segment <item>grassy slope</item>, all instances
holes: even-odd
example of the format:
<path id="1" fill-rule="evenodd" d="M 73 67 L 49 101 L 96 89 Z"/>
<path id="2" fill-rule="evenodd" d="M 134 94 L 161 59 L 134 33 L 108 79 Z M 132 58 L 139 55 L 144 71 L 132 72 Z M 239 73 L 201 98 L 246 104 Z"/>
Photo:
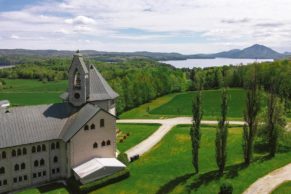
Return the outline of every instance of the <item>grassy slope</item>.
<path id="1" fill-rule="evenodd" d="M 214 148 L 215 128 L 206 127 L 202 128 L 202 143 L 200 151 L 200 179 L 193 175 L 193 168 L 191 162 L 191 150 L 189 134 L 189 126 L 177 126 L 167 134 L 165 138 L 149 152 L 140 159 L 129 166 L 131 177 L 121 182 L 102 188 L 91 193 L 91 194 L 108 193 L 170 193 L 186 193 L 189 191 L 192 193 L 218 193 L 219 185 L 220 181 L 228 177 L 234 186 L 234 193 L 240 193 L 248 187 L 253 182 L 258 178 L 277 168 L 289 163 L 291 159 L 291 153 L 281 153 L 271 160 L 259 160 L 245 169 L 241 164 L 242 160 L 241 136 L 242 128 L 231 128 L 228 141 L 228 156 L 227 165 L 228 170 L 223 178 L 217 180 L 216 171 L 217 169 L 214 154 Z M 263 158 L 259 155 L 256 155 L 257 158 Z M 238 176 L 235 175 L 237 170 Z M 234 176 L 231 180 L 230 176 Z"/>
<path id="2" fill-rule="evenodd" d="M 119 143 L 119 141 L 117 145 L 119 151 L 122 152 L 123 152 L 136 145 L 140 142 L 145 139 L 149 136 L 155 131 L 157 130 L 157 128 L 161 125 L 157 124 L 117 124 L 118 128 L 122 131 L 123 134 L 129 133 L 130 135 L 123 143 Z"/>
<path id="3" fill-rule="evenodd" d="M 288 182 L 285 182 L 275 189 L 272 193 L 273 194 L 290 194 L 291 192 L 291 181 L 286 181 Z"/>

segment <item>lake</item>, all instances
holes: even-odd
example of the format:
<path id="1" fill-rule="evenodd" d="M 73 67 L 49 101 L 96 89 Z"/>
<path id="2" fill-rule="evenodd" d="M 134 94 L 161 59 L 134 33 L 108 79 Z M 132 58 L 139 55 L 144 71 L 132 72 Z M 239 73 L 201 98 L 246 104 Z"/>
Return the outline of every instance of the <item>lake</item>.
<path id="1" fill-rule="evenodd" d="M 273 61 L 273 59 L 241 59 L 223 58 L 217 58 L 213 59 L 194 59 L 180 60 L 160 61 L 160 62 L 164 63 L 169 64 L 176 67 L 177 68 L 187 68 L 200 67 L 200 68 L 216 66 L 233 65 L 238 65 L 242 64 L 244 65 L 255 62 L 256 61 L 258 62 Z"/>

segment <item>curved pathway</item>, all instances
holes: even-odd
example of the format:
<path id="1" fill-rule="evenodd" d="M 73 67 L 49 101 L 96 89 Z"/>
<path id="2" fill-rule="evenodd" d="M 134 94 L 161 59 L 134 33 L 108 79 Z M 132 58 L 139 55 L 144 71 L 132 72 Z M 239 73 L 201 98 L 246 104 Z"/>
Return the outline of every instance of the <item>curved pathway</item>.
<path id="1" fill-rule="evenodd" d="M 272 192 L 275 188 L 281 184 L 286 181 L 291 181 L 291 163 L 289 163 L 289 164 L 283 167 L 273 171 L 265 176 L 259 179 L 250 186 L 243 194 L 267 194 Z"/>
<path id="2" fill-rule="evenodd" d="M 129 159 L 133 156 L 137 155 L 141 156 L 142 155 L 156 145 L 173 127 L 180 124 L 191 124 L 192 122 L 192 118 L 190 117 L 175 117 L 177 118 L 163 119 L 127 119 L 117 120 L 117 123 L 157 123 L 162 125 L 150 136 L 135 146 L 126 151 L 127 154 Z M 217 121 L 216 121 L 205 120 L 200 123 L 202 124 L 217 124 Z M 230 125 L 231 124 L 243 125 L 245 123 L 242 121 L 229 121 Z"/>

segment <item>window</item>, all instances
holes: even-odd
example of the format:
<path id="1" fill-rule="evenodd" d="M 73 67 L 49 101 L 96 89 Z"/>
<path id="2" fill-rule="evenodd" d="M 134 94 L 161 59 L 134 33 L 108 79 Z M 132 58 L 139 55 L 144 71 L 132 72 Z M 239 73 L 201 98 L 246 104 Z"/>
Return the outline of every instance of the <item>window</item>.
<path id="1" fill-rule="evenodd" d="M 33 178 L 36 178 L 37 176 L 37 174 L 35 173 L 33 173 Z"/>
<path id="2" fill-rule="evenodd" d="M 0 186 L 2 186 L 2 181 L 0 181 Z"/>
<path id="3" fill-rule="evenodd" d="M 44 159 L 41 159 L 40 162 L 40 166 L 43 166 L 45 163 Z"/>
<path id="4" fill-rule="evenodd" d="M 85 125 L 84 130 L 89 130 L 89 126 L 87 125 Z"/>
<path id="5" fill-rule="evenodd" d="M 17 151 L 17 154 L 19 157 L 22 153 L 21 149 L 19 148 Z"/>
<path id="6" fill-rule="evenodd" d="M 56 155 L 53 159 L 54 163 L 57 163 L 58 161 L 58 157 Z"/>
<path id="7" fill-rule="evenodd" d="M 12 157 L 15 157 L 16 155 L 16 151 L 14 150 L 12 150 Z"/>
<path id="8" fill-rule="evenodd" d="M 105 122 L 104 119 L 100 119 L 100 127 L 104 127 L 105 126 Z"/>
<path id="9" fill-rule="evenodd" d="M 52 169 L 52 174 L 55 174 L 55 169 Z"/>
<path id="10" fill-rule="evenodd" d="M 5 169 L 6 168 L 2 167 L 0 169 L 0 174 L 5 174 Z"/>
<path id="11" fill-rule="evenodd" d="M 14 170 L 17 171 L 19 170 L 19 165 L 17 163 L 14 167 Z"/>
<path id="12" fill-rule="evenodd" d="M 109 145 L 111 145 L 111 141 L 109 140 L 107 140 L 106 144 Z"/>
<path id="13" fill-rule="evenodd" d="M 38 177 L 41 177 L 41 172 L 38 172 Z"/>
<path id="14" fill-rule="evenodd" d="M 19 180 L 19 182 L 22 182 L 22 177 L 20 175 Z"/>
<path id="15" fill-rule="evenodd" d="M 27 152 L 26 148 L 23 148 L 22 150 L 24 156 L 25 154 L 26 156 Z"/>
<path id="16" fill-rule="evenodd" d="M 59 173 L 60 171 L 59 167 L 58 169 L 57 167 L 56 172 Z"/>
<path id="17" fill-rule="evenodd" d="M 6 178 L 3 182 L 3 185 L 7 185 L 7 181 Z"/>
<path id="18" fill-rule="evenodd" d="M 42 151 L 46 151 L 46 147 L 43 143 L 42 147 Z"/>
<path id="19" fill-rule="evenodd" d="M 35 153 L 36 151 L 36 147 L 34 145 L 32 148 L 32 153 Z"/>
<path id="20" fill-rule="evenodd" d="M 34 163 L 34 167 L 38 167 L 39 164 L 37 160 L 35 160 Z"/>
<path id="21" fill-rule="evenodd" d="M 95 124 L 91 124 L 90 128 L 93 129 L 95 129 Z"/>
<path id="22" fill-rule="evenodd" d="M 93 145 L 93 148 L 98 148 L 98 145 L 96 141 Z"/>
<path id="23" fill-rule="evenodd" d="M 25 168 L 25 163 L 22 163 L 21 165 L 21 169 L 24 170 Z"/>
<path id="24" fill-rule="evenodd" d="M 51 145 L 51 149 L 54 150 L 55 148 L 55 143 L 52 143 Z"/>
<path id="25" fill-rule="evenodd" d="M 60 143 L 58 142 L 56 142 L 56 149 L 59 149 L 60 147 Z"/>
<path id="26" fill-rule="evenodd" d="M 46 176 L 46 171 L 43 171 L 43 176 Z"/>
<path id="27" fill-rule="evenodd" d="M 13 178 L 13 182 L 16 183 L 17 183 L 17 178 Z"/>
<path id="28" fill-rule="evenodd" d="M 75 89 L 80 89 L 81 87 L 81 81 L 80 74 L 76 68 L 76 70 L 74 76 L 74 85 L 73 85 Z"/>
<path id="29" fill-rule="evenodd" d="M 5 159 L 6 157 L 6 152 L 4 150 L 2 153 L 2 159 Z"/>
<path id="30" fill-rule="evenodd" d="M 102 141 L 102 147 L 105 146 L 105 141 Z"/>
<path id="31" fill-rule="evenodd" d="M 37 152 L 41 152 L 41 146 L 39 144 L 37 147 Z"/>
<path id="32" fill-rule="evenodd" d="M 24 179 L 25 181 L 29 179 L 28 178 L 27 175 L 24 175 Z"/>

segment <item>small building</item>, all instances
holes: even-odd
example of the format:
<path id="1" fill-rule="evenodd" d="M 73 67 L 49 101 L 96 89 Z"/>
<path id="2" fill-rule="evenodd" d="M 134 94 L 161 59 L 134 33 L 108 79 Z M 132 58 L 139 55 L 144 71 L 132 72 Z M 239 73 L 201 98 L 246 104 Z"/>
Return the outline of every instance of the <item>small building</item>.
<path id="1" fill-rule="evenodd" d="M 125 167 L 123 164 L 116 159 L 116 127 L 115 104 L 118 94 L 113 90 L 95 67 L 94 65 L 86 65 L 81 54 L 78 52 L 74 54 L 68 74 L 69 80 L 67 92 L 61 95 L 64 103 L 45 105 L 15 107 L 11 107 L 8 112 L 0 108 L 0 193 L 14 190 L 29 186 L 41 184 L 55 180 L 64 179 L 74 176 L 82 183 L 84 183 L 98 179 L 113 173 Z"/>

